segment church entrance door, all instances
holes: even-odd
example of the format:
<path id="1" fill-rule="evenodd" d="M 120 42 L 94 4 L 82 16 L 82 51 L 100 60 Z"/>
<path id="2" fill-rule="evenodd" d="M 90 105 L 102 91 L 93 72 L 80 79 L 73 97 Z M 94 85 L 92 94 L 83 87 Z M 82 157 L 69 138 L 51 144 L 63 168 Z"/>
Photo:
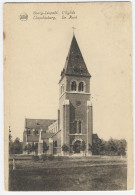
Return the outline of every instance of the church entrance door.
<path id="1" fill-rule="evenodd" d="M 73 146 L 73 151 L 76 153 L 80 153 L 81 149 L 81 142 L 82 141 L 79 140 L 75 141 L 75 142 Z"/>

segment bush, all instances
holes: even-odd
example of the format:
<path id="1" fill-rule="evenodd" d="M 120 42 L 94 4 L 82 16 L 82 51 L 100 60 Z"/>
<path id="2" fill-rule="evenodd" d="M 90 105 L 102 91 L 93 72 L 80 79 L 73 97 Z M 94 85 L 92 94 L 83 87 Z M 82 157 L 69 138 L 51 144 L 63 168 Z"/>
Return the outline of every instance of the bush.
<path id="1" fill-rule="evenodd" d="M 29 143 L 25 146 L 24 150 L 28 152 L 29 155 L 32 151 L 32 145 Z"/>
<path id="2" fill-rule="evenodd" d="M 67 152 L 69 151 L 69 148 L 65 143 L 62 147 L 62 151 Z"/>
<path id="3" fill-rule="evenodd" d="M 86 143 L 83 141 L 82 140 L 81 149 L 83 152 L 84 153 L 86 149 Z"/>
<path id="4" fill-rule="evenodd" d="M 39 156 L 32 156 L 32 160 L 37 161 L 39 160 Z"/>
<path id="5" fill-rule="evenodd" d="M 42 154 L 41 157 L 42 160 L 44 161 L 48 159 L 48 156 L 46 154 Z"/>
<path id="6" fill-rule="evenodd" d="M 43 153 L 46 153 L 48 151 L 49 147 L 50 146 L 47 146 L 46 142 L 43 141 Z"/>

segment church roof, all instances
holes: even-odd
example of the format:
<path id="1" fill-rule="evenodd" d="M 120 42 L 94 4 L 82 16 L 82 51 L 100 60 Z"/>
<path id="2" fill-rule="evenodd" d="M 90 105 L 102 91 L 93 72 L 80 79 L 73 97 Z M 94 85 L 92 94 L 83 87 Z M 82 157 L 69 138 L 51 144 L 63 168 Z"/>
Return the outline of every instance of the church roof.
<path id="1" fill-rule="evenodd" d="M 79 76 L 89 77 L 91 76 L 90 73 L 89 73 L 85 63 L 81 52 L 75 37 L 75 36 L 74 34 L 72 40 L 68 55 L 66 61 L 65 66 L 62 72 L 61 71 L 61 75 L 62 79 L 64 75 Z"/>
<path id="2" fill-rule="evenodd" d="M 27 119 L 26 117 L 25 122 L 25 128 L 28 129 L 38 129 L 47 130 L 48 129 L 48 125 L 49 126 L 57 120 L 47 119 Z"/>
<path id="3" fill-rule="evenodd" d="M 55 133 L 49 132 L 42 132 L 41 135 L 41 139 L 48 139 L 52 137 Z"/>

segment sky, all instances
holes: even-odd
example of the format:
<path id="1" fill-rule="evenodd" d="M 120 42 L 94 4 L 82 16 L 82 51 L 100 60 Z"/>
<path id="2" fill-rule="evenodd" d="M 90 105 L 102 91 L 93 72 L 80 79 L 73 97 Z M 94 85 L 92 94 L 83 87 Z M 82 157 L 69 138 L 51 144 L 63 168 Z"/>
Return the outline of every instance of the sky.
<path id="1" fill-rule="evenodd" d="M 57 113 L 59 102 L 59 88 L 58 84 L 60 77 L 61 70 L 63 69 L 73 35 L 73 25 L 75 28 L 75 35 L 86 64 L 91 76 L 91 99 L 93 107 L 93 132 L 98 134 L 102 138 L 106 140 L 112 137 L 119 139 L 128 137 L 132 129 L 132 97 L 131 84 L 132 80 L 131 75 L 131 60 L 132 56 L 131 43 L 131 10 L 130 3 L 102 2 L 104 3 L 87 3 L 81 4 L 77 3 L 63 4 L 32 4 L 14 4 L 5 6 L 4 15 L 4 28 L 5 38 L 4 42 L 5 78 L 5 131 L 8 132 L 8 126 L 11 126 L 11 130 L 13 138 L 19 137 L 22 141 L 23 132 L 25 127 L 25 118 L 57 119 Z M 29 18 L 25 21 L 20 20 L 20 15 L 26 13 Z M 34 19 L 34 17 L 56 17 L 56 19 Z"/>

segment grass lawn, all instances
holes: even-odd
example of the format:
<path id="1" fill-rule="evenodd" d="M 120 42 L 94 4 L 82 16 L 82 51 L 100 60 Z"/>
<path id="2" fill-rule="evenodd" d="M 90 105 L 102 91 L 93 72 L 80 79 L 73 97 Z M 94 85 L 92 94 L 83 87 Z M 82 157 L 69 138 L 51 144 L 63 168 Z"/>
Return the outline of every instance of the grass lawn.
<path id="1" fill-rule="evenodd" d="M 103 158 L 97 157 L 99 158 L 90 157 L 92 158 L 87 158 L 77 159 L 79 158 L 72 159 L 68 159 L 61 161 L 44 161 L 46 162 L 39 161 L 35 162 L 31 160 L 16 160 L 16 169 L 12 171 L 12 160 L 10 163 L 9 186 L 9 191 L 67 191 L 65 190 L 72 191 L 81 191 L 86 190 L 84 191 L 97 190 L 126 190 L 127 186 L 127 171 L 126 160 L 122 160 L 119 158 Z"/>

